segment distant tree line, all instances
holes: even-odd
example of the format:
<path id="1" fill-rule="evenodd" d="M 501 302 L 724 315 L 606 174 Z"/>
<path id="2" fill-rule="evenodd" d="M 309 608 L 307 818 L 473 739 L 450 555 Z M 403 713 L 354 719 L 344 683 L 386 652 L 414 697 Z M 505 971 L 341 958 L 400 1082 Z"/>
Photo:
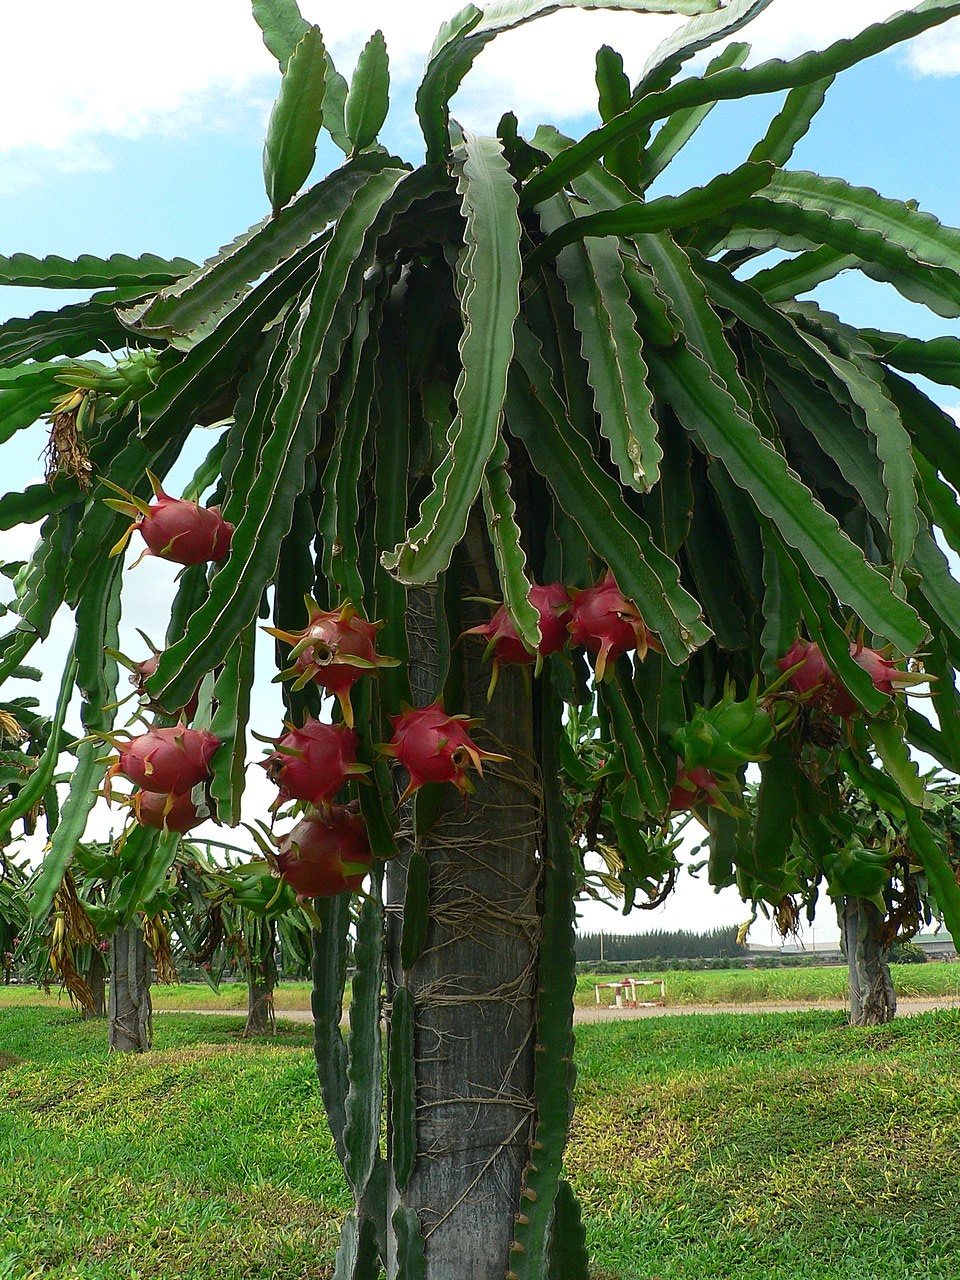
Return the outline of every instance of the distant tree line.
<path id="1" fill-rule="evenodd" d="M 641 934 L 612 934 L 596 932 L 578 934 L 576 940 L 576 958 L 578 962 L 621 961 L 633 962 L 654 960 L 731 958 L 746 955 L 746 949 L 736 943 L 738 926 L 730 925 L 699 933 L 683 930 L 658 930 Z"/>

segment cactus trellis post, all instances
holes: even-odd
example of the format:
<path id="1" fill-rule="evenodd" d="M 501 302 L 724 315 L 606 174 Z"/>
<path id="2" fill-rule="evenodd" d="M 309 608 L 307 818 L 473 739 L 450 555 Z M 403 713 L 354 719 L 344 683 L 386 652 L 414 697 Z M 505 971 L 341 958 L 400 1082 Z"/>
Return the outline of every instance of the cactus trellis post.
<path id="1" fill-rule="evenodd" d="M 788 919 L 817 880 L 848 874 L 862 856 L 841 803 L 850 780 L 905 823 L 940 912 L 960 935 L 960 892 L 925 813 L 926 793 L 906 745 L 960 769 L 955 675 L 960 658 L 960 591 L 937 537 L 960 551 L 960 449 L 956 425 L 908 376 L 960 385 L 960 342 L 854 328 L 801 296 L 842 270 L 859 269 L 949 319 L 960 315 L 960 233 L 911 205 L 788 165 L 838 72 L 960 15 L 960 0 L 929 0 L 815 54 L 745 67 L 746 45 L 727 43 L 703 74 L 679 75 L 691 58 L 743 30 L 770 0 L 624 0 L 603 7 L 685 16 L 632 84 L 612 49 L 597 54 L 601 125 L 576 142 L 545 125 L 527 139 L 507 112 L 493 137 L 477 137 L 451 119 L 449 103 L 480 51 L 501 32 L 578 0 L 520 0 L 464 9 L 439 31 L 416 102 L 427 158 L 415 168 L 376 142 L 389 102 L 387 48 L 372 36 L 348 85 L 294 0 L 254 0 L 254 14 L 283 75 L 264 150 L 270 214 L 202 265 L 156 258 L 0 259 L 0 282 L 97 290 L 92 299 L 0 326 L 0 420 L 6 435 L 56 409 L 50 483 L 0 497 L 0 523 L 43 522 L 35 554 L 15 578 L 18 624 L 0 643 L 0 678 L 15 676 L 63 603 L 74 611 L 77 635 L 39 765 L 0 818 L 0 840 L 50 787 L 76 688 L 85 735 L 31 903 L 37 918 L 47 913 L 104 778 L 102 735 L 113 730 L 123 573 L 109 553 L 125 532 L 117 488 L 145 503 L 186 449 L 198 457 L 194 489 L 233 527 L 229 550 L 183 570 L 163 651 L 143 687 L 158 727 L 197 698 L 193 724 L 217 738 L 217 750 L 189 802 L 228 827 L 240 822 L 256 646 L 271 621 L 289 721 L 331 715 L 320 688 L 335 692 L 365 777 L 344 774 L 343 800 L 359 811 L 375 860 L 357 922 L 349 1038 L 339 1028 L 352 919 L 349 894 L 318 898 L 313 962 L 317 1069 L 335 1143 L 356 1202 L 343 1227 L 336 1277 L 439 1280 L 586 1276 L 583 1223 L 561 1165 L 572 1108 L 573 905 L 584 844 L 618 851 L 610 866 L 629 900 L 671 881 L 670 815 L 692 807 L 710 826 L 710 878 Z M 739 167 L 681 195 L 651 198 L 647 190 L 717 103 L 787 91 L 765 134 Z M 399 718 L 442 699 L 447 728 L 426 786 L 383 753 Z M 133 823 L 116 853 L 130 898 L 162 885 L 179 837 Z M 503 602 L 515 648 L 487 705 L 478 626 L 488 617 L 476 596 Z M 566 651 L 550 653 L 530 586 L 561 583 L 573 591 Z M 378 629 L 372 652 L 301 632 L 348 602 Z M 905 705 L 906 663 L 920 651 L 932 676 L 932 720 Z M 321 127 L 345 153 L 341 167 L 307 187 Z M 753 761 L 762 774 L 754 813 L 742 804 L 744 770 Z M 99 348 L 122 354 L 114 367 L 79 357 Z M 785 251 L 775 266 L 755 263 L 770 248 Z"/>

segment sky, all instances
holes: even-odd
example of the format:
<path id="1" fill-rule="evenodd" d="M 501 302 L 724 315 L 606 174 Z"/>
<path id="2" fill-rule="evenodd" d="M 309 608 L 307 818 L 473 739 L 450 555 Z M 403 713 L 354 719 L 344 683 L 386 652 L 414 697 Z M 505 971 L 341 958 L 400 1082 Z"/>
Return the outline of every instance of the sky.
<path id="1" fill-rule="evenodd" d="M 278 66 L 263 44 L 247 0 L 166 0 L 159 6 L 120 0 L 44 0 L 43 4 L 4 6 L 0 19 L 0 255 L 157 254 L 203 260 L 268 211 L 261 173 L 262 138 L 279 81 Z M 838 78 L 791 166 L 814 169 L 904 199 L 913 198 L 947 224 L 960 226 L 960 169 L 956 126 L 960 104 L 960 19 L 954 19 L 913 42 L 875 58 Z M 492 133 L 503 110 L 514 109 L 524 134 L 546 121 L 575 136 L 595 125 L 594 51 L 604 42 L 619 50 L 634 81 L 653 47 L 682 20 L 661 15 L 565 11 L 501 36 L 483 51 L 453 103 L 453 115 L 475 132 Z M 348 77 L 361 47 L 374 30 L 383 30 L 390 56 L 392 108 L 380 141 L 414 163 L 423 153 L 411 102 L 434 35 L 459 6 L 449 0 L 300 0 L 303 15 L 319 25 L 339 70 Z M 752 42 L 751 63 L 822 47 L 906 6 L 889 0 L 774 0 L 738 39 Z M 775 96 L 757 102 L 721 104 L 654 192 L 681 191 L 743 161 L 780 103 Z M 706 928 L 743 920 L 747 910 L 731 890 L 718 897 L 707 886 L 684 875 L 678 892 L 658 911 L 624 918 L 609 910 L 587 907 L 582 927 L 621 931 L 654 928 Z M 817 298 L 853 322 L 930 337 L 960 329 L 903 300 L 886 286 L 843 277 L 818 291 Z M 159 641 L 172 582 L 156 586 L 164 565 L 128 573 L 126 613 Z M 40 426 L 3 451 L 7 485 L 38 480 L 45 434 Z M 0 292 L 0 319 L 57 306 L 71 295 L 9 288 Z M 4 532 L 0 558 L 13 559 L 29 551 L 29 537 Z M 313 180 L 337 163 L 341 153 L 322 143 Z M 817 939 L 837 933 L 830 907 L 817 915 Z M 756 942 L 774 941 L 769 929 L 757 924 L 750 936 Z M 951 408 L 959 397 L 937 389 L 940 402 Z M 66 622 L 55 631 L 53 648 L 65 644 Z"/>

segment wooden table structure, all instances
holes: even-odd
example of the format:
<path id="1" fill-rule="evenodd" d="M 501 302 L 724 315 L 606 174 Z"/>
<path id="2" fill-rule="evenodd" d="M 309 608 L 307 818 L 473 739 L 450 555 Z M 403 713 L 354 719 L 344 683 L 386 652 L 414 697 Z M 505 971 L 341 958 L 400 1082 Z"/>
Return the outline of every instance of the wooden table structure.
<path id="1" fill-rule="evenodd" d="M 639 980 L 629 976 L 615 981 L 595 984 L 595 997 L 597 1006 L 601 1005 L 601 990 L 612 989 L 614 993 L 614 1007 L 619 1008 L 655 1007 L 665 1005 L 665 981 L 661 979 Z M 660 998 L 652 1000 L 640 1000 L 638 994 L 638 987 L 659 987 Z"/>

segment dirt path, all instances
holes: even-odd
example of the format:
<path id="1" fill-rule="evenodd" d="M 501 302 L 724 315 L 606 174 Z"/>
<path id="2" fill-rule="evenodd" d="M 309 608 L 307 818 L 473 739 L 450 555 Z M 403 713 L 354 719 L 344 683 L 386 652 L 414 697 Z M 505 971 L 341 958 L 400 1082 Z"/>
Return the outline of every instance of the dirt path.
<path id="1" fill-rule="evenodd" d="M 659 1006 L 634 1008 L 590 1005 L 577 1007 L 574 1012 L 574 1024 L 643 1019 L 651 1017 L 693 1014 L 799 1012 L 815 1009 L 822 1010 L 843 1011 L 848 1007 L 844 1001 L 822 1001 L 802 1003 L 773 1003 Z M 960 1008 L 960 997 L 945 996 L 936 998 L 898 998 L 897 1016 L 909 1016 L 936 1010 Z M 156 1015 L 166 1012 L 244 1016 L 244 1010 L 192 1009 L 155 1010 Z M 310 1022 L 313 1014 L 308 1010 L 287 1010 L 277 1009 L 277 1019 L 298 1022 Z"/>
<path id="2" fill-rule="evenodd" d="M 631 1008 L 586 1006 L 575 1009 L 574 1022 L 579 1023 L 641 1018 L 654 1016 L 696 1014 L 797 1012 L 811 1010 L 845 1011 L 848 1007 L 845 1001 L 830 1001 L 786 1003 L 746 1003 L 711 1005 L 683 1005 Z M 934 998 L 916 998 L 898 997 L 897 1016 L 909 1016 L 934 1010 L 960 1008 L 960 997 L 946 996 Z"/>

